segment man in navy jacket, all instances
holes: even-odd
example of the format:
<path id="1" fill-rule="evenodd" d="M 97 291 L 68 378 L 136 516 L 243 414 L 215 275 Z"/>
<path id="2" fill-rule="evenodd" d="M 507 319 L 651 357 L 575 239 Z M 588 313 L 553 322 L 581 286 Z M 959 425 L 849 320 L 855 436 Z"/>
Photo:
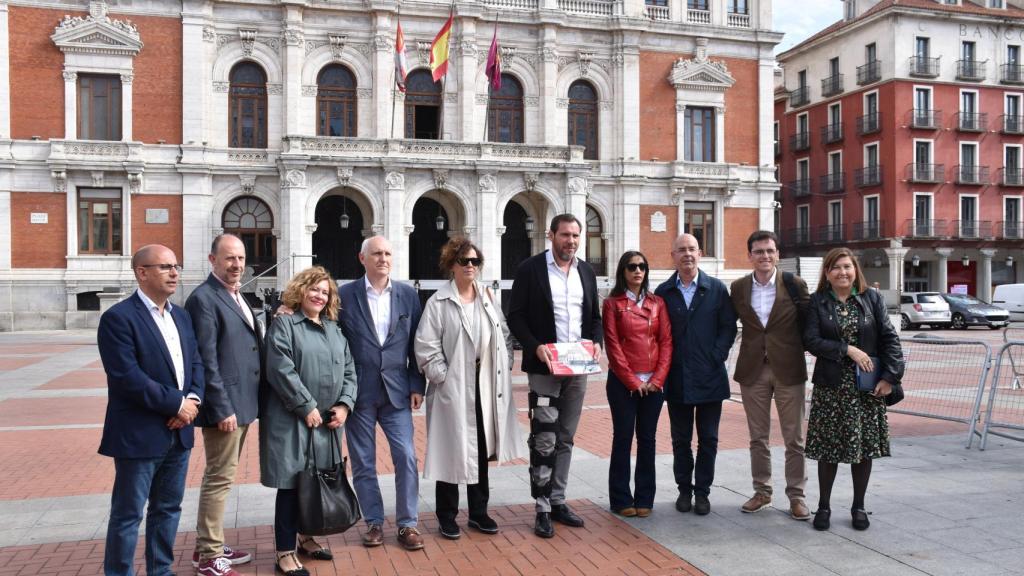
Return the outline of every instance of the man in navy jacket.
<path id="1" fill-rule="evenodd" d="M 97 333 L 98 347 L 108 383 L 108 402 L 99 453 L 114 458 L 115 476 L 106 541 L 104 571 L 106 575 L 131 575 L 140 521 L 146 512 L 146 573 L 154 576 L 170 574 L 174 559 L 173 546 L 180 516 L 189 456 L 194 437 L 192 423 L 197 414 L 204 389 L 204 371 L 189 315 L 181 308 L 171 305 L 168 298 L 176 291 L 180 270 L 174 251 L 159 245 L 148 245 L 138 250 L 132 258 L 132 268 L 140 287 L 133 295 L 112 307 L 102 315 Z"/>
<path id="2" fill-rule="evenodd" d="M 698 265 L 702 254 L 697 239 L 691 234 L 682 234 L 673 243 L 672 255 L 677 271 L 654 292 L 665 300 L 672 326 L 673 352 L 671 367 L 664 387 L 669 413 L 674 460 L 674 475 L 680 494 L 675 505 L 680 512 L 694 511 L 701 516 L 710 513 L 709 493 L 714 476 L 722 402 L 730 396 L 729 377 L 724 365 L 737 334 L 737 318 L 726 287 L 721 281 L 699 271 Z M 695 422 L 698 436 L 696 463 L 690 446 Z"/>

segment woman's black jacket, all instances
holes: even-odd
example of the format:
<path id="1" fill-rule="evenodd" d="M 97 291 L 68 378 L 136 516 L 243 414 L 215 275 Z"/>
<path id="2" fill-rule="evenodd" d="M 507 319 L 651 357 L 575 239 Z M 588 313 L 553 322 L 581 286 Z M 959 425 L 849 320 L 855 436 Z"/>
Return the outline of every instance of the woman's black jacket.
<path id="1" fill-rule="evenodd" d="M 826 291 L 816 291 L 811 297 L 804 326 L 803 341 L 805 348 L 816 357 L 812 380 L 815 385 L 834 387 L 839 385 L 842 375 L 842 363 L 848 348 L 840 333 L 837 319 L 835 299 Z M 904 361 L 898 335 L 891 323 L 881 294 L 877 290 L 869 288 L 863 293 L 852 296 L 861 311 L 859 330 L 858 348 L 870 356 L 879 359 L 882 366 L 881 379 L 893 384 L 899 384 L 904 372 Z"/>

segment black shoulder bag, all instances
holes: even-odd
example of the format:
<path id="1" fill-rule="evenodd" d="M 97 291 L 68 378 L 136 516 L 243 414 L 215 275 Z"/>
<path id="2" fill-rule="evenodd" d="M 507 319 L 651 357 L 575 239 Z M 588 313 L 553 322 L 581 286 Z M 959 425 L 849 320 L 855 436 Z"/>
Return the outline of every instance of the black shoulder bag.
<path id="1" fill-rule="evenodd" d="M 298 517 L 299 533 L 312 536 L 321 536 L 345 532 L 359 521 L 361 517 L 358 501 L 346 474 L 347 459 L 341 457 L 340 446 L 337 430 L 330 430 L 331 467 L 319 470 L 316 463 L 315 443 L 313 439 L 316 429 L 310 431 L 306 455 L 306 466 L 297 476 L 297 487 L 299 506 Z"/>
<path id="2" fill-rule="evenodd" d="M 783 278 L 783 283 L 788 293 L 797 312 L 798 321 L 798 325 L 802 331 L 805 324 L 806 310 L 806 304 L 800 301 L 798 288 L 795 282 L 795 275 L 789 272 L 782 271 Z"/>

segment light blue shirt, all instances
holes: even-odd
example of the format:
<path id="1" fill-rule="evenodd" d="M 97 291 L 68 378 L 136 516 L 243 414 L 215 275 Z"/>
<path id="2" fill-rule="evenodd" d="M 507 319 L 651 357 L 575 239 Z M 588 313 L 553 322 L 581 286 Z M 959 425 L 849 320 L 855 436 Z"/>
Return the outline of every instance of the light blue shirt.
<path id="1" fill-rule="evenodd" d="M 681 277 L 677 276 L 676 286 L 682 295 L 688 309 L 691 305 L 692 300 L 697 290 L 698 281 L 700 272 L 698 271 L 692 281 L 687 285 L 682 282 Z"/>

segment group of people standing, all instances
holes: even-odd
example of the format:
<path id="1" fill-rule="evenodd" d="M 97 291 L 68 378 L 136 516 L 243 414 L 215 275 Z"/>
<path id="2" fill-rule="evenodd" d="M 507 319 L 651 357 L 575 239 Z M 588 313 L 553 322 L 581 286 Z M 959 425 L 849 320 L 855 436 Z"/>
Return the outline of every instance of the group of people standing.
<path id="1" fill-rule="evenodd" d="M 107 575 L 131 574 L 138 527 L 146 511 L 146 573 L 169 575 L 195 424 L 201 427 L 206 462 L 199 498 L 193 565 L 202 576 L 235 576 L 232 566 L 251 561 L 251 553 L 226 546 L 222 518 L 249 426 L 258 416 L 261 483 L 276 490 L 274 527 L 277 571 L 290 576 L 310 574 L 300 559 L 331 560 L 331 550 L 299 530 L 296 479 L 312 454 L 321 468 L 337 461 L 340 430 L 344 428 L 355 490 L 366 525 L 361 542 L 368 548 L 383 545 L 383 502 L 376 471 L 376 431 L 378 424 L 387 439 L 395 472 L 397 541 L 407 551 L 424 548 L 417 525 L 419 484 L 412 413 L 425 403 L 427 436 L 423 478 L 434 481 L 440 536 L 459 539 L 459 484 L 467 485 L 468 527 L 485 534 L 498 534 L 499 525 L 488 513 L 488 464 L 528 457 L 537 536 L 552 538 L 555 523 L 581 528 L 585 522 L 565 502 L 574 437 L 581 415 L 588 376 L 554 376 L 549 344 L 592 340 L 598 360 L 606 344 L 609 366 L 607 392 L 615 430 L 608 482 L 612 510 L 625 516 L 648 516 L 655 502 L 654 437 L 663 401 L 669 405 L 678 511 L 708 514 L 722 403 L 730 394 L 725 362 L 737 334 L 737 316 L 745 328 L 735 377 L 741 384 L 750 433 L 754 495 L 742 510 L 755 513 L 771 505 L 772 487 L 768 440 L 770 400 L 774 395 L 786 444 L 787 494 L 794 519 L 810 518 L 804 499 L 804 347 L 818 357 L 806 455 L 819 460 L 821 495 L 814 527 L 828 528 L 830 487 L 839 463 L 854 464 L 854 527 L 867 528 L 863 498 L 873 459 L 890 454 L 883 397 L 903 373 L 899 344 L 877 292 L 867 289 L 855 257 L 848 251 L 826 257 L 818 292 L 809 298 L 802 279 L 777 271 L 778 241 L 771 232 L 755 232 L 747 244 L 754 273 L 733 283 L 731 296 L 722 282 L 698 270 L 701 253 L 696 237 L 683 233 L 672 245 L 676 274 L 650 294 L 647 257 L 635 250 L 622 255 L 611 295 L 601 305 L 594 270 L 576 255 L 583 226 L 575 216 L 563 213 L 552 220 L 548 234 L 552 248 L 523 262 L 516 273 L 507 322 L 493 293 L 478 279 L 485 255 L 468 238 L 453 237 L 441 252 L 440 266 L 451 278 L 422 307 L 416 291 L 391 279 L 392 247 L 384 236 L 368 237 L 358 254 L 366 275 L 340 288 L 323 267 L 305 269 L 290 280 L 268 331 L 238 292 L 246 258 L 244 242 L 229 233 L 216 237 L 210 249 L 211 276 L 189 296 L 183 311 L 169 302 L 182 270 L 170 248 L 146 245 L 131 258 L 139 290 L 103 314 L 98 331 L 99 350 L 108 379 L 108 404 L 100 453 L 114 458 L 116 472 L 103 566 Z M 512 335 L 521 343 L 529 387 L 529 435 L 524 443 L 512 394 Z M 883 367 L 876 391 L 857 393 L 853 373 Z M 633 492 L 630 488 L 630 451 L 635 431 L 638 450 Z M 698 433 L 696 459 L 691 448 L 694 427 Z"/>

